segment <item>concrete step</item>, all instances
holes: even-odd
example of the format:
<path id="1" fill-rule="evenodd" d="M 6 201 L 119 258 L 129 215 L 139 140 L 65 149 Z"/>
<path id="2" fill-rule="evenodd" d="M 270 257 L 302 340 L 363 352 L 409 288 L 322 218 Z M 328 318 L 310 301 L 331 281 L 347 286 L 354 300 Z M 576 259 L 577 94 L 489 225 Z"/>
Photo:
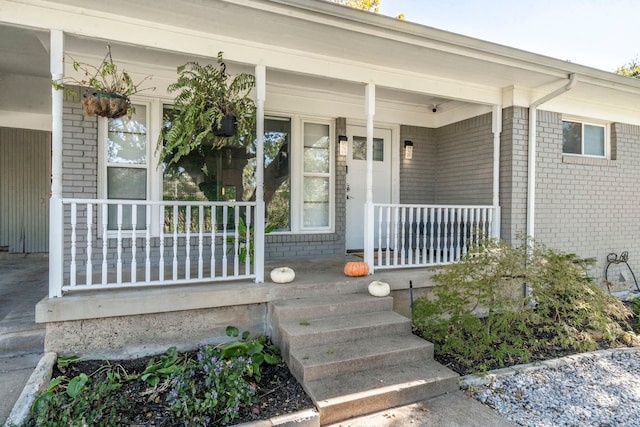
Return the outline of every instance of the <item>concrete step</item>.
<path id="1" fill-rule="evenodd" d="M 285 300 L 275 301 L 270 304 L 272 307 L 272 315 L 276 315 L 281 322 L 288 320 L 301 320 L 344 315 L 359 313 L 364 313 L 388 310 L 392 310 L 393 306 L 393 298 L 389 297 L 373 297 L 367 294 L 358 293 L 360 294 L 348 294 L 290 300 Z"/>
<path id="2" fill-rule="evenodd" d="M 458 375 L 437 362 L 426 360 L 418 360 L 389 367 L 318 379 L 304 384 L 305 389 L 315 403 L 320 413 L 321 425 L 337 422 L 353 417 L 387 409 L 427 399 L 458 390 Z"/>
<path id="3" fill-rule="evenodd" d="M 322 345 L 328 343 L 334 344 L 353 341 L 358 339 L 373 338 L 383 335 L 402 334 L 411 334 L 411 322 L 407 318 L 392 311 L 377 312 L 358 314 L 347 316 L 332 317 L 300 321 L 296 320 L 284 322 L 281 327 L 283 347 L 290 351 Z"/>
<path id="4" fill-rule="evenodd" d="M 284 350 L 281 338 L 281 324 L 288 321 L 299 321 L 337 316 L 386 311 L 391 311 L 393 307 L 393 298 L 389 297 L 379 298 L 373 297 L 367 294 L 345 294 L 320 297 L 274 301 L 269 304 L 269 323 L 271 327 L 271 335 L 273 342 Z"/>
<path id="5" fill-rule="evenodd" d="M 418 360 L 433 360 L 433 344 L 411 334 L 394 335 L 396 334 L 339 343 L 329 343 L 320 346 L 291 350 L 289 358 L 289 368 L 298 381 L 304 385 L 308 382 L 332 376 L 336 376 L 386 367 Z"/>

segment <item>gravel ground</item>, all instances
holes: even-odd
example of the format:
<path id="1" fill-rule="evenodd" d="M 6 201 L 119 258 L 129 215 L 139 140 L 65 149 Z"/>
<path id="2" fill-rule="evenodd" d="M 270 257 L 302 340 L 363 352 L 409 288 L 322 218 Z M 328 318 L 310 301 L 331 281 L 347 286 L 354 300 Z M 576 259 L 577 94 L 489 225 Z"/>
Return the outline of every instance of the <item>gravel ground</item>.
<path id="1" fill-rule="evenodd" d="M 492 407 L 502 416 L 516 425 L 549 427 L 554 426 L 640 426 L 640 352 L 617 352 L 604 354 L 600 352 L 556 368 L 543 368 L 496 378 L 490 384 L 473 388 L 473 396 L 479 401 Z"/>

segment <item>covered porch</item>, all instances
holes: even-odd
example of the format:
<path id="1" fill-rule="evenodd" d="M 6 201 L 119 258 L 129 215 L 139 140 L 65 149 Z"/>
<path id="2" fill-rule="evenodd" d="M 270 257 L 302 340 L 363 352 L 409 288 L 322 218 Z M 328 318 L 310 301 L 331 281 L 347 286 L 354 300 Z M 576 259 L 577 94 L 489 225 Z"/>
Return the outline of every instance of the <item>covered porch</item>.
<path id="1" fill-rule="evenodd" d="M 403 35 L 377 34 L 377 47 L 362 51 L 359 59 L 320 45 L 312 55 L 307 45 L 269 33 L 269 55 L 262 54 L 264 46 L 243 42 L 237 29 L 228 28 L 224 37 L 214 32 L 192 12 L 194 33 L 185 34 L 176 23 L 169 35 L 155 23 L 165 13 L 141 6 L 135 13 L 151 25 L 143 33 L 134 22 L 120 21 L 123 30 L 109 37 L 112 48 L 134 76 L 152 74 L 159 91 L 139 98 L 152 107 L 156 128 L 161 124 L 155 115 L 169 96 L 164 89 L 175 77 L 175 67 L 189 60 L 210 61 L 215 57 L 210 42 L 226 55 L 230 72 L 252 72 L 258 82 L 253 96 L 258 107 L 255 199 L 246 201 L 196 202 L 164 200 L 151 177 L 145 200 L 107 198 L 100 184 L 100 145 L 77 154 L 79 144 L 95 144 L 96 123 L 82 118 L 60 91 L 51 92 L 52 175 L 50 221 L 50 298 L 72 293 L 208 283 L 262 283 L 267 279 L 269 262 L 279 259 L 293 260 L 312 254 L 335 260 L 354 248 L 370 266 L 371 274 L 388 269 L 422 268 L 454 262 L 481 238 L 500 235 L 500 146 L 503 89 L 488 76 L 477 76 L 461 90 L 460 82 L 471 78 L 465 73 L 428 65 L 437 58 L 442 65 L 457 56 L 440 46 L 412 42 Z M 320 230 L 307 231 L 298 216 L 307 201 L 301 191 L 303 178 L 297 183 L 300 194 L 292 196 L 291 229 L 266 234 L 263 157 L 265 116 L 284 112 L 302 123 L 320 116 L 330 130 L 327 226 Z M 66 55 L 89 61 L 99 60 L 107 36 L 93 23 L 107 19 L 89 14 L 81 27 L 47 25 L 47 11 L 40 7 L 15 3 L 6 15 L 11 25 L 29 24 L 10 17 L 33 16 L 32 29 L 22 29 L 38 39 L 47 53 L 49 75 L 55 80 L 75 72 L 59 60 Z M 371 35 L 359 31 L 360 12 L 344 10 L 344 16 L 333 15 L 333 5 L 313 5 L 337 21 L 311 25 L 315 14 L 308 5 L 233 4 L 225 1 L 210 4 L 200 12 L 231 20 L 240 12 L 257 19 L 267 13 L 277 24 L 309 33 L 343 39 L 348 35 L 366 43 Z M 364 192 L 355 199 L 363 215 L 357 219 L 363 243 L 350 246 L 344 240 L 352 231 L 345 224 L 348 213 L 348 159 L 339 146 L 343 135 L 353 144 L 349 126 L 361 126 L 364 143 L 363 173 L 354 179 L 363 182 Z M 375 146 L 379 127 L 390 131 L 391 186 L 387 200 L 377 201 Z M 384 47 L 399 65 L 384 66 L 376 62 L 378 47 Z M 59 5 L 59 22 L 74 22 L 79 11 Z M 393 52 L 408 44 L 430 55 L 402 56 Z M 311 176 L 294 164 L 303 156 L 292 151 L 291 166 L 301 176 Z M 471 55 L 458 58 L 470 67 L 485 62 Z M 389 18 L 369 17 L 379 29 L 389 25 Z M 463 155 L 482 146 L 472 166 Z M 79 176 L 73 168 L 91 169 L 94 177 Z M 292 20 L 285 11 L 293 7 L 300 15 Z M 409 142 L 414 144 L 413 159 L 405 152 Z M 149 141 L 155 143 L 158 130 L 149 132 Z M 155 164 L 159 160 L 150 153 L 148 163 Z M 138 35 L 134 44 L 127 35 Z M 74 129 L 82 126 L 82 136 Z"/>

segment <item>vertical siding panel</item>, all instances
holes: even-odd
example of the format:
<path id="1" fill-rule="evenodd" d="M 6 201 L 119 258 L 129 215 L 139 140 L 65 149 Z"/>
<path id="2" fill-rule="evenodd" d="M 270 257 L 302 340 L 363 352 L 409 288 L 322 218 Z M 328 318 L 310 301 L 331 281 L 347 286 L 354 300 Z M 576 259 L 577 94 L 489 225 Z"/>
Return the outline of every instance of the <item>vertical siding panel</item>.
<path id="1" fill-rule="evenodd" d="M 8 166 L 10 155 L 8 148 L 8 140 L 9 136 L 6 128 L 0 128 L 0 247 L 8 247 L 9 243 L 9 231 L 8 192 L 9 184 Z"/>
<path id="2" fill-rule="evenodd" d="M 7 128 L 0 128 L 0 246 L 8 246 L 10 252 L 48 252 L 48 205 L 50 182 L 50 132 Z"/>

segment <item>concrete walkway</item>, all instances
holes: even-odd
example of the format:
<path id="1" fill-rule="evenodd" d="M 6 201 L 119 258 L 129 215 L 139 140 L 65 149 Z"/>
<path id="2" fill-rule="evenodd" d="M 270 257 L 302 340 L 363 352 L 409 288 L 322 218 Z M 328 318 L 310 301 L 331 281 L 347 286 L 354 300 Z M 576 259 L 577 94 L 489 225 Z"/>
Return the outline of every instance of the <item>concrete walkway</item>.
<path id="1" fill-rule="evenodd" d="M 0 425 L 3 425 L 29 377 L 43 353 L 44 343 L 44 326 L 35 324 L 35 304 L 48 294 L 48 259 L 46 255 L 36 254 L 29 255 L 0 253 Z"/>

